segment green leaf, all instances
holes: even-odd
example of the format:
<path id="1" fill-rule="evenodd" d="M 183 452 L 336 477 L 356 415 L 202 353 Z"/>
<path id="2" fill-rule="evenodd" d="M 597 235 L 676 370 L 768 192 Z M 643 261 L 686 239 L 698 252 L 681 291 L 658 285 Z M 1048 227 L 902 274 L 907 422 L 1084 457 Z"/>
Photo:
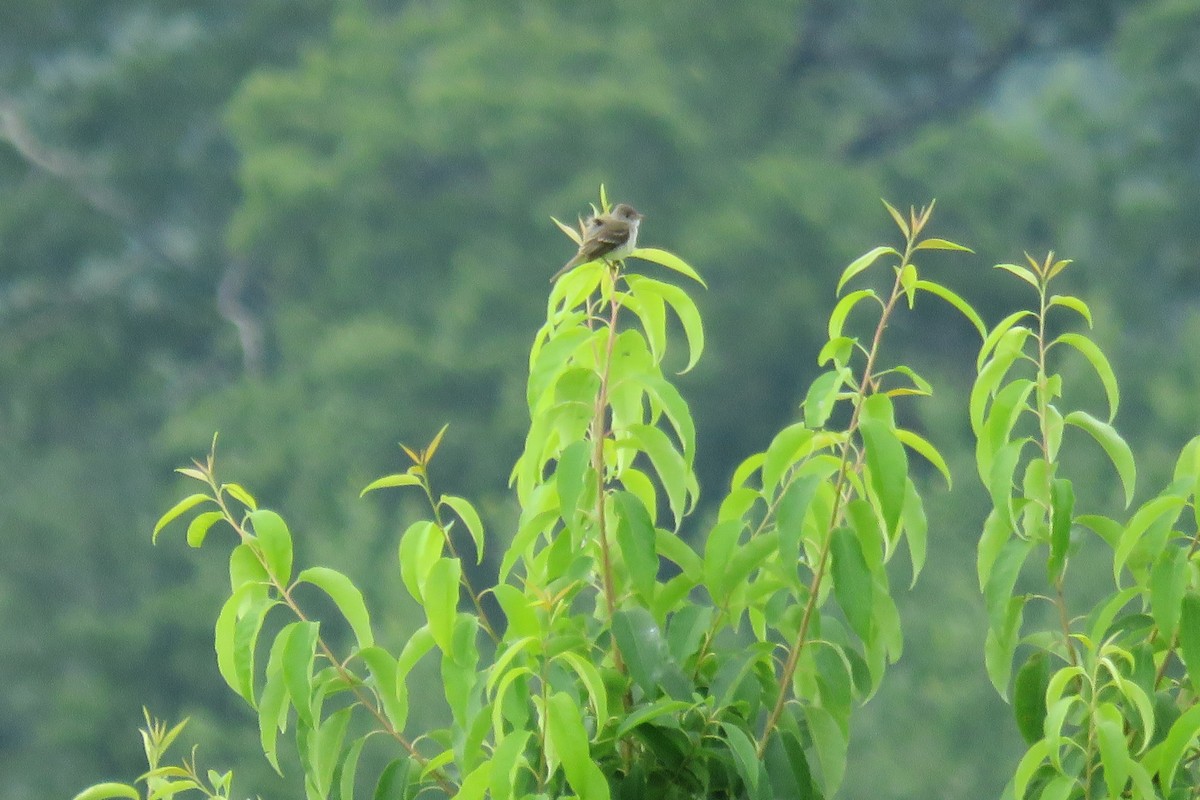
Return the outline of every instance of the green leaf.
<path id="1" fill-rule="evenodd" d="M 947 484 L 947 489 L 952 489 L 952 477 L 948 466 L 938 450 L 926 439 L 912 431 L 906 429 L 896 428 L 893 433 L 902 443 L 922 456 L 940 472 Z"/>
<path id="2" fill-rule="evenodd" d="M 1200 691 L 1200 594 L 1190 590 L 1184 597 L 1181 604 L 1181 625 L 1179 631 L 1179 639 L 1180 647 L 1190 681 L 1193 693 Z"/>
<path id="3" fill-rule="evenodd" d="M 928 521 L 924 511 L 923 502 L 911 479 L 907 484 L 907 494 L 903 510 L 903 525 L 910 554 L 912 574 L 910 588 L 915 585 L 926 559 L 928 531 Z"/>
<path id="4" fill-rule="evenodd" d="M 1023 353 L 1024 344 L 1032 332 L 1028 328 L 1018 327 L 1007 332 L 997 342 L 994 354 L 980 369 L 975 383 L 972 388 L 969 401 L 969 413 L 973 432 L 978 436 L 981 432 L 989 399 L 994 395 L 1013 364 Z"/>
<path id="5" fill-rule="evenodd" d="M 660 628 L 650 613 L 641 606 L 618 610 L 612 620 L 612 631 L 631 678 L 650 697 L 657 696 L 669 653 Z"/>
<path id="6" fill-rule="evenodd" d="M 828 324 L 828 338 L 832 340 L 841 337 L 846 318 L 857 303 L 868 297 L 879 303 L 879 299 L 873 290 L 858 290 L 847 295 L 838 302 L 830 316 Z"/>
<path id="7" fill-rule="evenodd" d="M 1012 791 L 1011 796 L 1006 789 L 1004 796 L 1022 800 L 1025 796 L 1029 781 L 1045 761 L 1054 744 L 1044 739 L 1034 743 L 1026 752 L 1019 762 L 1012 778 Z"/>
<path id="8" fill-rule="evenodd" d="M 376 646 L 370 646 L 361 650 L 358 654 L 368 668 L 376 693 L 379 697 L 388 720 L 396 731 L 403 731 L 407 721 L 408 709 L 406 694 L 400 695 L 396 693 L 397 677 L 396 659 L 384 649 Z"/>
<path id="9" fill-rule="evenodd" d="M 983 339 L 986 333 L 986 327 L 978 314 L 969 303 L 951 290 L 944 286 L 935 282 L 924 280 L 918 280 L 915 284 L 915 289 L 932 294 L 946 301 L 966 317 Z"/>
<path id="10" fill-rule="evenodd" d="M 220 611 L 215 625 L 214 640 L 219 672 L 229 686 L 246 700 L 251 706 L 255 705 L 253 690 L 253 669 L 255 644 L 266 614 L 277 602 L 266 598 L 258 585 L 248 583 L 232 593 Z"/>
<path id="11" fill-rule="evenodd" d="M 845 733 L 834 717 L 826 709 L 812 705 L 805 705 L 804 709 L 817 758 L 821 767 L 823 788 L 826 797 L 832 797 L 840 786 L 844 776 L 848 743 Z"/>
<path id="12" fill-rule="evenodd" d="M 1200 733 L 1200 705 L 1193 705 L 1176 720 L 1171 726 L 1166 738 L 1160 745 L 1161 755 L 1158 771 L 1164 793 L 1170 796 L 1174 785 L 1175 774 L 1185 752 L 1194 747 L 1197 737 Z"/>
<path id="13" fill-rule="evenodd" d="M 265 674 L 266 680 L 261 693 L 257 710 L 261 744 L 264 754 L 277 773 L 282 774 L 277 755 L 277 743 L 278 733 L 285 728 L 288 717 L 288 694 L 282 671 L 283 652 L 291 634 L 291 630 L 297 623 L 289 623 L 278 633 L 271 647 Z"/>
<path id="14" fill-rule="evenodd" d="M 661 296 L 653 293 L 637 294 L 631 291 L 625 294 L 623 305 L 639 317 L 654 364 L 659 364 L 664 356 L 667 346 L 666 309 L 665 302 Z"/>
<path id="15" fill-rule="evenodd" d="M 319 632 L 319 627 L 316 622 L 296 622 L 279 635 L 288 637 L 283 644 L 281 664 L 284 681 L 292 704 L 296 709 L 300 720 L 309 727 L 314 727 L 313 710 L 313 701 L 312 672 Z"/>
<path id="16" fill-rule="evenodd" d="M 638 498 L 628 492 L 621 491 L 614 493 L 614 502 L 618 515 L 616 533 L 616 540 L 628 571 L 633 588 L 644 604 L 653 600 L 659 565 L 655 545 L 655 528 L 649 514 Z"/>
<path id="17" fill-rule="evenodd" d="M 1064 423 L 1076 426 L 1088 433 L 1099 444 L 1115 467 L 1124 488 L 1126 508 L 1130 504 L 1135 490 L 1136 480 L 1136 469 L 1132 452 L 1128 445 L 1112 426 L 1082 411 L 1073 411 L 1064 416 Z"/>
<path id="18" fill-rule="evenodd" d="M 831 360 L 836 368 L 846 366 L 857 342 L 853 337 L 840 336 L 826 342 L 819 352 L 817 360 L 818 366 L 823 366 Z"/>
<path id="19" fill-rule="evenodd" d="M 1048 576 L 1053 581 L 1057 581 L 1062 574 L 1070 541 L 1070 533 L 1073 521 L 1074 497 L 1072 481 L 1064 479 L 1055 479 L 1052 484 L 1052 522 L 1050 554 L 1048 562 Z"/>
<path id="20" fill-rule="evenodd" d="M 899 527 L 905 496 L 908 473 L 907 456 L 903 445 L 888 421 L 891 417 L 891 404 L 884 395 L 872 395 L 864 401 L 860 430 L 865 444 L 868 479 L 886 525 L 888 536 L 895 535 Z"/>
<path id="21" fill-rule="evenodd" d="M 990 627 L 998 630 L 1004 626 L 1014 588 L 1025 561 L 1035 545 L 1034 541 L 1016 538 L 1007 541 L 1002 548 L 991 571 L 984 592 Z"/>
<path id="22" fill-rule="evenodd" d="M 911 234 L 909 225 L 900 212 L 885 200 L 880 199 L 906 239 L 910 238 Z"/>
<path id="23" fill-rule="evenodd" d="M 360 493 L 360 497 L 364 496 L 368 493 L 382 488 L 386 488 L 408 486 L 418 486 L 422 485 L 420 479 L 415 475 L 407 473 L 400 473 L 386 476 L 377 479 L 366 486 Z"/>
<path id="24" fill-rule="evenodd" d="M 266 565 L 273 578 L 283 587 L 290 583 L 293 559 L 293 548 L 291 535 L 283 518 L 275 512 L 263 509 L 250 512 L 249 518 L 258 541 L 262 549 Z"/>
<path id="25" fill-rule="evenodd" d="M 1014 683 L 1013 710 L 1018 729 L 1027 744 L 1031 744 L 1043 738 L 1043 727 L 1047 712 L 1045 692 L 1049 681 L 1049 666 L 1045 651 L 1037 650 L 1031 654 L 1029 658 L 1017 673 Z"/>
<path id="26" fill-rule="evenodd" d="M 489 758 L 477 765 L 462 781 L 458 791 L 454 796 L 455 800 L 482 800 L 490 784 L 492 773 L 492 763 Z"/>
<path id="27" fill-rule="evenodd" d="M 227 493 L 252 511 L 257 509 L 257 505 L 255 500 L 248 491 L 238 484 L 234 483 L 221 485 L 221 491 Z"/>
<path id="28" fill-rule="evenodd" d="M 726 570 L 746 525 L 741 518 L 731 518 L 718 523 L 710 529 L 705 541 L 704 560 L 704 581 L 710 595 L 716 604 L 723 605 L 732 586 L 732 582 Z"/>
<path id="29" fill-rule="evenodd" d="M 178 502 L 159 518 L 153 529 L 152 542 L 156 543 L 158 533 L 169 523 L 197 505 L 206 501 L 214 502 L 208 494 L 196 493 L 186 497 Z"/>
<path id="30" fill-rule="evenodd" d="M 459 560 L 454 558 L 441 558 L 431 568 L 425 584 L 424 607 L 431 634 L 444 654 L 453 654 L 453 631 L 457 613 L 461 576 L 461 568 Z"/>
<path id="31" fill-rule="evenodd" d="M 546 728 L 548 759 L 552 764 L 561 764 L 568 783 L 581 800 L 609 800 L 610 794 L 607 781 L 592 759 L 588 743 L 588 737 L 583 725 L 583 713 L 572 697 L 565 692 L 557 692 L 549 698 L 546 711 L 547 721 Z"/>
<path id="32" fill-rule="evenodd" d="M 914 251 L 925 249 L 962 251 L 970 253 L 974 253 L 973 249 L 948 240 L 937 238 L 931 238 L 920 241 L 914 248 Z"/>
<path id="33" fill-rule="evenodd" d="M 1159 554 L 1151 570 L 1150 585 L 1150 602 L 1152 615 L 1163 639 L 1168 643 L 1173 641 L 1180 624 L 1182 603 L 1188 586 L 1189 576 L 1189 561 L 1186 551 L 1176 547 L 1169 547 Z"/>
<path id="34" fill-rule="evenodd" d="M 373 796 L 373 800 L 406 800 L 410 795 L 409 789 L 412 778 L 412 761 L 407 756 L 392 761 L 383 769 L 377 782 Z"/>
<path id="35" fill-rule="evenodd" d="M 803 403 L 805 418 L 804 424 L 811 429 L 818 429 L 826 423 L 836 404 L 840 390 L 850 376 L 849 369 L 843 368 L 824 372 L 813 381 Z"/>
<path id="36" fill-rule="evenodd" d="M 833 588 L 839 604 L 855 632 L 864 640 L 870 639 L 872 617 L 873 581 L 854 531 L 847 527 L 839 527 L 832 532 L 831 548 Z"/>
<path id="37" fill-rule="evenodd" d="M 884 246 L 878 246 L 857 258 L 844 269 L 837 285 L 836 294 L 840 296 L 843 286 L 854 277 L 869 267 L 882 256 L 889 254 L 899 258 L 900 254 L 895 248 Z"/>
<path id="38" fill-rule="evenodd" d="M 1046 308 L 1057 306 L 1068 308 L 1075 311 L 1085 319 L 1089 328 L 1093 327 L 1093 321 L 1091 312 L 1089 306 L 1081 299 L 1071 296 L 1065 296 L 1055 295 L 1050 297 Z"/>
<path id="39" fill-rule="evenodd" d="M 762 767 L 754 743 L 744 730 L 733 722 L 722 722 L 721 727 L 725 734 L 724 738 L 733 752 L 738 772 L 744 783 L 751 788 L 749 796 L 754 796 L 759 786 Z"/>
<path id="40" fill-rule="evenodd" d="M 703 280 L 695 270 L 676 255 L 657 248 L 637 248 L 631 253 L 631 257 L 637 258 L 655 263 L 680 273 L 694 280 L 706 288 L 708 287 Z"/>
<path id="41" fill-rule="evenodd" d="M 996 325 L 992 330 L 988 332 L 980 348 L 976 362 L 976 370 L 981 370 L 988 358 L 1001 340 L 1015 324 L 1026 317 L 1035 316 L 1031 310 L 1026 309 L 1012 313 Z M 1017 348 L 1018 352 L 1024 340 L 1031 332 L 1029 328 L 1023 327 L 1017 330 L 1025 331 Z M 1009 360 L 1009 364 L 1013 363 Z"/>
<path id="42" fill-rule="evenodd" d="M 595 714 L 597 729 L 603 729 L 607 723 L 609 718 L 607 702 L 607 690 L 602 677 L 596 666 L 575 652 L 567 650 L 557 654 L 553 660 L 565 662 L 576 675 L 587 692 Z"/>
<path id="43" fill-rule="evenodd" d="M 554 332 L 551 338 L 539 349 L 532 351 L 526 398 L 530 409 L 535 410 L 552 398 L 547 390 L 554 385 L 555 380 L 562 371 L 572 365 L 572 355 L 591 340 L 599 338 L 603 331 L 594 332 L 583 327 L 571 327 L 564 330 Z"/>
<path id="44" fill-rule="evenodd" d="M 1012 668 L 1012 657 L 1019 639 L 1019 632 L 1022 625 L 1025 597 L 1012 597 L 1007 604 L 1001 625 L 997 627 L 990 627 L 985 642 L 985 666 L 991 681 L 999 694 L 1003 697 L 1007 697 L 1007 687 Z"/>
<path id="45" fill-rule="evenodd" d="M 803 475 L 792 480 L 784 490 L 776 511 L 776 526 L 779 533 L 779 549 L 781 558 L 784 563 L 795 563 L 800 558 L 800 546 L 804 522 L 816 491 L 821 482 L 820 475 Z"/>
<path id="46" fill-rule="evenodd" d="M 994 268 L 1007 271 L 1015 275 L 1031 285 L 1036 289 L 1040 289 L 1038 279 L 1034 273 L 1024 266 L 1008 263 L 997 264 Z"/>
<path id="47" fill-rule="evenodd" d="M 475 546 L 477 557 L 477 564 L 482 562 L 484 555 L 484 530 L 482 522 L 478 513 L 469 501 L 461 497 L 450 495 L 443 495 L 439 501 L 439 505 L 446 505 L 453 509 L 467 527 Z"/>
<path id="48" fill-rule="evenodd" d="M 321 797 L 326 797 L 332 788 L 334 773 L 339 763 L 346 731 L 353 711 L 353 707 L 346 707 L 335 712 L 322 722 L 309 740 L 309 761 L 311 768 L 308 773 L 308 777 L 313 780 Z"/>
<path id="49" fill-rule="evenodd" d="M 814 432 L 801 423 L 795 423 L 784 428 L 774 436 L 763 456 L 761 468 L 763 490 L 768 493 L 773 492 L 787 470 L 804 457 L 813 451 Z M 734 481 L 734 487 L 744 481 Z"/>
<path id="50" fill-rule="evenodd" d="M 89 787 L 74 796 L 73 800 L 109 800 L 113 798 L 128 798 L 132 800 L 140 800 L 141 796 L 138 790 L 129 785 L 112 782 L 106 782 Z"/>
<path id="51" fill-rule="evenodd" d="M 681 454 L 663 431 L 650 425 L 639 424 L 630 426 L 623 431 L 627 439 L 618 441 L 618 445 L 631 444 L 648 456 L 663 486 L 677 527 L 688 510 L 688 496 L 693 480 L 691 472 Z"/>
<path id="52" fill-rule="evenodd" d="M 812 776 L 804 749 L 790 732 L 777 729 L 771 733 L 764 756 L 764 765 L 776 797 L 787 798 L 802 798 L 806 800 L 819 797 L 812 784 Z"/>
<path id="53" fill-rule="evenodd" d="M 365 735 L 356 739 L 348 750 L 342 766 L 339 781 L 339 792 L 340 800 L 354 800 L 355 794 L 355 782 L 357 767 L 361 752 L 367 741 L 369 735 Z"/>
<path id="54" fill-rule="evenodd" d="M 492 754 L 492 773 L 490 789 L 492 800 L 512 800 L 514 789 L 518 784 L 518 773 L 529 766 L 525 754 L 525 748 L 531 735 L 528 731 L 517 731 L 508 734 L 496 744 Z"/>
<path id="55" fill-rule="evenodd" d="M 1122 715 L 1116 706 L 1111 703 L 1100 703 L 1096 709 L 1094 718 L 1101 762 L 1104 768 L 1104 778 L 1111 798 L 1121 797 L 1129 774 L 1128 765 L 1130 758 L 1123 729 L 1124 725 Z"/>
<path id="56" fill-rule="evenodd" d="M 444 535 L 434 522 L 423 520 L 414 523 L 402 534 L 398 550 L 398 556 L 402 580 L 410 595 L 419 602 L 423 602 L 426 581 L 429 573 L 433 566 L 441 557 L 445 543 Z"/>
<path id="57" fill-rule="evenodd" d="M 693 300 L 680 288 L 663 282 L 636 275 L 626 275 L 631 291 L 639 293 L 652 292 L 661 296 L 672 309 L 680 320 L 689 348 L 689 361 L 680 374 L 688 373 L 699 360 L 704 348 L 704 334 L 699 312 Z"/>
<path id="58" fill-rule="evenodd" d="M 640 726 L 658 718 L 677 714 L 681 711 L 692 707 L 692 703 L 663 697 L 650 704 L 637 708 L 622 719 L 614 734 L 615 739 L 620 740 L 627 734 Z"/>
<path id="59" fill-rule="evenodd" d="M 1086 358 L 1097 374 L 1104 388 L 1107 398 L 1109 410 L 1107 422 L 1111 423 L 1117 412 L 1119 401 L 1119 389 L 1115 375 L 1107 358 L 1099 347 L 1088 338 L 1080 334 L 1072 333 L 1063 333 L 1048 345 L 1048 350 L 1059 344 L 1065 344 L 1074 348 Z"/>
<path id="60" fill-rule="evenodd" d="M 218 510 L 201 513 L 194 518 L 189 524 L 186 535 L 186 540 L 189 546 L 196 548 L 201 547 L 206 536 L 212 525 L 224 518 L 224 513 Z"/>
<path id="61" fill-rule="evenodd" d="M 369 614 L 362 593 L 347 576 L 333 569 L 322 567 L 312 567 L 305 570 L 297 577 L 297 581 L 309 583 L 323 590 L 335 604 L 353 629 L 359 648 L 364 649 L 372 646 L 374 642 Z"/>

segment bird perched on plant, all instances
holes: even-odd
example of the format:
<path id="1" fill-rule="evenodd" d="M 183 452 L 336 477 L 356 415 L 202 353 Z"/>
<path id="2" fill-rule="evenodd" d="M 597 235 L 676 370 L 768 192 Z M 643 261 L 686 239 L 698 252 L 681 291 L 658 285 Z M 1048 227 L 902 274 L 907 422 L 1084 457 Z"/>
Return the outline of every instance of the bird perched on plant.
<path id="1" fill-rule="evenodd" d="M 552 283 L 568 271 L 581 264 L 602 259 L 608 263 L 623 259 L 635 249 L 639 225 L 644 216 L 628 204 L 620 203 L 613 208 L 611 212 L 597 215 L 588 220 L 581 228 L 582 239 L 578 252 L 550 279 Z"/>

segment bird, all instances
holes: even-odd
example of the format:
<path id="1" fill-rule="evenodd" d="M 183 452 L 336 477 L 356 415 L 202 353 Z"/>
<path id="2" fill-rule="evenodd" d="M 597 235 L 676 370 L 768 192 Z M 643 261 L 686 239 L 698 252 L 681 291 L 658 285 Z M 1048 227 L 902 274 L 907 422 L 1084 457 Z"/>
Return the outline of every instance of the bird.
<path id="1" fill-rule="evenodd" d="M 550 279 L 551 283 L 576 266 L 601 259 L 609 263 L 625 258 L 635 249 L 639 225 L 644 216 L 628 204 L 620 203 L 613 208 L 611 212 L 592 217 L 583 225 L 583 238 L 577 253 Z"/>

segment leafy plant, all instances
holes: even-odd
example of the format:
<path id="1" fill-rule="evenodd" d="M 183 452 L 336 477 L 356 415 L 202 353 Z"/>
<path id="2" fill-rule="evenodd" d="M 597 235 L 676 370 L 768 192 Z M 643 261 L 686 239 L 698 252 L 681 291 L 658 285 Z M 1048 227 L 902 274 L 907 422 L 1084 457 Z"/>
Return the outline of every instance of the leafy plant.
<path id="1" fill-rule="evenodd" d="M 676 318 L 687 347 L 683 372 L 695 366 L 705 345 L 700 316 L 691 296 L 675 285 L 601 261 L 579 266 L 556 283 L 530 353 L 527 398 L 531 421 L 524 449 L 510 476 L 521 512 L 491 587 L 476 587 L 464 567 L 468 544 L 479 564 L 491 542 L 471 502 L 436 490 L 429 467 L 443 442 L 444 427 L 423 450 L 404 449 L 413 464 L 366 487 L 415 489 L 425 497 L 429 513 L 406 528 L 398 542 L 399 575 L 425 619 L 398 651 L 377 641 L 364 597 L 348 576 L 320 565 L 295 571 L 290 526 L 239 485 L 218 479 L 214 453 L 179 472 L 204 486 L 163 514 L 153 533 L 195 509 L 185 536 L 197 548 L 219 522 L 238 536 L 229 560 L 231 591 L 214 628 L 221 677 L 257 712 L 263 753 L 278 770 L 279 734 L 292 728 L 309 798 L 361 795 L 359 768 L 366 747 L 386 753 L 386 765 L 373 776 L 375 797 L 411 797 L 428 790 L 459 798 L 607 797 L 826 797 L 835 793 L 844 776 L 851 710 L 873 694 L 903 646 L 887 565 L 899 550 L 907 550 L 914 582 L 924 563 L 927 533 L 922 497 L 909 474 L 908 451 L 921 455 L 950 482 L 950 472 L 933 443 L 896 423 L 894 399 L 931 392 L 929 383 L 905 365 L 884 366 L 880 348 L 893 315 L 928 293 L 949 302 L 985 332 L 977 313 L 952 290 L 922 277 L 912 258 L 924 250 L 966 250 L 944 239 L 922 238 L 933 206 L 904 215 L 886 206 L 904 237 L 903 248 L 877 246 L 844 269 L 837 291 L 891 260 L 891 288 L 851 290 L 836 303 L 801 417 L 739 466 L 714 518 L 699 525 L 698 546 L 680 534 L 697 501 L 695 427 L 687 404 L 664 370 Z M 425 658 L 437 660 L 448 725 L 416 735 L 408 731 L 413 668 Z M 692 267 L 669 252 L 643 247 L 631 256 L 704 284 Z M 316 619 L 303 597 L 314 588 L 329 597 L 352 636 L 341 638 L 338 621 Z M 122 796 L 91 788 L 88 799 Z M 287 620 L 267 626 L 273 611 Z"/>
<path id="2" fill-rule="evenodd" d="M 1063 457 L 1065 432 L 1074 428 L 1094 439 L 1117 472 L 1126 507 L 1135 495 L 1136 468 L 1131 449 L 1112 426 L 1119 402 L 1118 382 L 1100 347 L 1086 335 L 1071 331 L 1051 336 L 1047 323 L 1053 313 L 1092 325 L 1091 309 L 1078 297 L 1050 293 L 1053 282 L 1070 263 L 1050 254 L 1042 261 L 998 265 L 1035 288 L 1036 308 L 1014 312 L 988 332 L 978 358 L 979 371 L 969 402 L 978 469 L 993 501 L 978 548 L 978 574 L 990 618 L 986 657 L 989 676 L 1002 694 L 1013 681 L 1013 705 L 1018 726 L 1029 745 L 1006 791 L 1009 798 L 1195 797 L 1200 788 L 1197 765 L 1200 710 L 1196 703 L 1200 674 L 1200 575 L 1195 567 L 1200 538 L 1196 528 L 1195 500 L 1200 474 L 1200 438 L 1187 443 L 1176 464 L 1172 482 L 1123 522 L 1079 508 Z M 1108 406 L 1102 418 L 1066 404 L 1063 375 L 1055 366 L 1064 352 L 1081 354 L 1102 385 Z M 1106 552 L 1113 585 L 1100 592 L 1094 571 L 1073 591 L 1067 576 L 1073 561 Z M 1035 552 L 1045 556 L 1045 590 L 1023 591 Z M 1036 600 L 1051 610 L 1042 627 L 1024 625 L 1025 611 Z M 1028 651 L 1012 682 L 1013 656 L 1019 646 Z"/>

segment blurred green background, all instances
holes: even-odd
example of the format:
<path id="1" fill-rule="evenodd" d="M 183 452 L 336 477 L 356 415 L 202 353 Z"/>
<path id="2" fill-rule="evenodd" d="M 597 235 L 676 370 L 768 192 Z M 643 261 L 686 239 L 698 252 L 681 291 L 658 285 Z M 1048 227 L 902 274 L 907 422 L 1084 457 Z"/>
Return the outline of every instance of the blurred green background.
<path id="1" fill-rule="evenodd" d="M 978 255 L 934 254 L 919 266 L 968 298 L 991 324 L 1031 299 L 1027 287 L 989 267 L 1050 249 L 1076 261 L 1059 289 L 1082 295 L 1099 315 L 1095 337 L 1112 357 L 1125 392 L 1117 423 L 1142 460 L 1143 492 L 1161 483 L 1180 445 L 1199 429 L 1200 0 L 810 0 L 806 2 L 386 2 L 382 0 L 29 0 L 0 4 L 0 777 L 2 800 L 66 797 L 90 782 L 139 775 L 141 705 L 172 721 L 190 715 L 203 763 L 236 768 L 240 794 L 298 797 L 295 771 L 281 781 L 265 766 L 250 711 L 219 682 L 210 631 L 225 590 L 223 538 L 193 553 L 173 527 L 152 550 L 149 529 L 186 486 L 170 470 L 203 453 L 219 429 L 219 470 L 289 518 L 303 558 L 346 570 L 367 589 L 385 640 L 396 644 L 413 625 L 395 570 L 395 539 L 415 512 L 400 493 L 356 497 L 367 481 L 405 465 L 397 440 L 422 446 L 445 421 L 451 426 L 433 469 L 439 488 L 475 498 L 496 537 L 506 537 L 514 510 L 505 483 L 523 437 L 526 349 L 543 316 L 548 278 L 574 250 L 548 220 L 583 213 L 600 183 L 647 215 L 641 242 L 675 251 L 703 273 L 708 350 L 700 367 L 679 382 L 698 420 L 700 481 L 708 504 L 719 498 L 734 466 L 794 417 L 815 365 L 838 271 L 858 253 L 898 237 L 878 198 L 903 206 L 939 200 L 931 232 L 973 246 Z M 1008 709 L 988 685 L 981 662 L 985 621 L 972 569 L 984 494 L 975 487 L 964 403 L 978 340 L 951 309 L 928 300 L 894 326 L 885 356 L 918 367 L 938 388 L 935 398 L 907 406 L 908 421 L 946 451 L 959 479 L 949 493 L 928 475 L 931 563 L 914 592 L 902 594 L 906 656 L 855 722 L 844 798 L 984 798 L 998 793 L 1021 751 Z M 1101 458 L 1074 477 L 1081 500 L 1110 511 L 1112 479 Z M 1073 396 L 1103 402 L 1084 366 Z"/>

